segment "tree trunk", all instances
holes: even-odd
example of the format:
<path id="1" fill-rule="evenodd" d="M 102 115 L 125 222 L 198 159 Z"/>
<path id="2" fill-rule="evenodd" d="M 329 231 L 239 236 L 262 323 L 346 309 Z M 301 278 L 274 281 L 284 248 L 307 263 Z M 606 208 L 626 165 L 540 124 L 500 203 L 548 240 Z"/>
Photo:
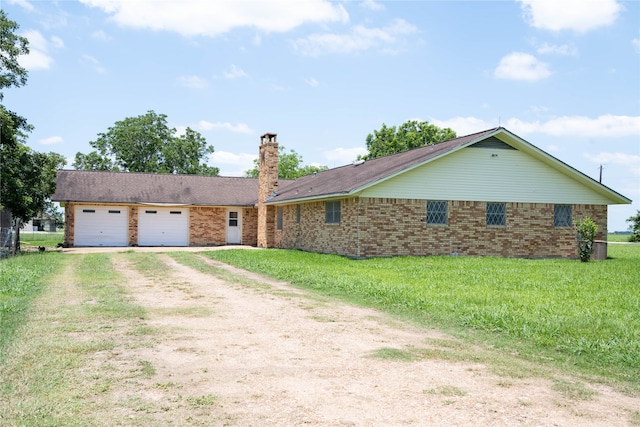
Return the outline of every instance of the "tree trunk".
<path id="1" fill-rule="evenodd" d="M 15 231 L 14 236 L 14 243 L 13 254 L 15 255 L 19 253 L 20 251 L 20 236 L 21 220 L 17 217 L 14 222 Z"/>

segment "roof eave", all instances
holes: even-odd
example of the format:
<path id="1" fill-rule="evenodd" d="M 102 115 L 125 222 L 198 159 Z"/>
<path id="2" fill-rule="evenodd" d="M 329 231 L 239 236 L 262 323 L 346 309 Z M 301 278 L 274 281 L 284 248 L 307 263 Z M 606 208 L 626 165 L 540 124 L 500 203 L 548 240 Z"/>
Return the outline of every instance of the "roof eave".
<path id="1" fill-rule="evenodd" d="M 435 156 L 419 162 L 412 164 L 393 173 L 350 190 L 349 193 L 356 193 L 361 192 L 369 188 L 407 172 L 439 159 L 476 143 L 482 140 L 493 136 L 500 131 L 500 127 L 493 132 L 473 139 L 463 144 L 454 147 Z"/>
<path id="2" fill-rule="evenodd" d="M 503 134 L 508 141 L 503 141 L 515 148 L 530 155 L 566 175 L 575 179 L 584 185 L 607 198 L 614 204 L 631 204 L 632 200 L 608 187 L 553 156 L 547 153 L 534 145 L 505 129 L 501 129 Z"/>

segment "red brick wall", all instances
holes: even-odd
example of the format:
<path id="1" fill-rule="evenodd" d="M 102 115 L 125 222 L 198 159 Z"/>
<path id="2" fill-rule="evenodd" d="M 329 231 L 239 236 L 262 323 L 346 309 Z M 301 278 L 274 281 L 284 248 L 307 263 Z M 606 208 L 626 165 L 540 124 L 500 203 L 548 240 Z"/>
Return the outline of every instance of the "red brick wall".
<path id="1" fill-rule="evenodd" d="M 358 215 L 357 206 L 357 199 L 341 199 L 341 222 L 337 224 L 325 224 L 325 202 L 300 203 L 301 211 L 300 225 L 296 223 L 296 204 L 283 206 L 283 230 L 276 230 L 274 236 L 275 247 L 292 248 L 321 253 L 332 253 L 349 256 L 356 256 Z"/>
<path id="2" fill-rule="evenodd" d="M 553 222 L 554 205 L 535 203 L 506 203 L 506 226 L 486 226 L 486 203 L 469 201 L 448 201 L 448 225 L 426 225 L 426 200 L 366 198 L 341 199 L 341 224 L 325 224 L 324 202 L 301 204 L 301 223 L 296 224 L 296 205 L 284 206 L 283 230 L 276 230 L 275 243 L 277 247 L 292 248 L 325 253 L 333 253 L 356 257 L 419 255 L 449 255 L 454 254 L 474 256 L 523 257 L 540 258 L 573 258 L 577 257 L 575 230 L 571 227 L 554 227 Z M 573 205 L 572 212 L 574 222 L 589 216 L 599 225 L 598 239 L 606 240 L 607 206 L 595 205 Z"/>
<path id="3" fill-rule="evenodd" d="M 196 246 L 222 245 L 226 244 L 226 218 L 227 212 L 226 208 L 216 207 L 191 207 L 190 212 L 189 239 L 189 246 Z"/>
<path id="4" fill-rule="evenodd" d="M 227 208 L 219 207 L 191 207 L 189 221 L 189 246 L 213 246 L 226 244 L 226 230 Z M 250 207 L 236 208 L 242 215 L 242 244 L 251 245 L 257 245 L 257 209 Z M 128 245 L 138 245 L 138 206 L 128 205 Z M 74 246 L 74 209 L 77 203 L 66 203 L 65 208 L 65 243 L 70 246 Z M 95 203 L 91 205 L 102 205 Z"/>

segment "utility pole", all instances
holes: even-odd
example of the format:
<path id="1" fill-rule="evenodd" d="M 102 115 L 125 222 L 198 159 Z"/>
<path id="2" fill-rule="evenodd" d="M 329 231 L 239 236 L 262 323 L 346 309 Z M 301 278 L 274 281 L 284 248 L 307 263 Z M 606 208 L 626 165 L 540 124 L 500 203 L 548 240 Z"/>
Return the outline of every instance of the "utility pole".
<path id="1" fill-rule="evenodd" d="M 599 182 L 602 183 L 602 175 L 603 165 L 601 164 L 599 168 Z"/>

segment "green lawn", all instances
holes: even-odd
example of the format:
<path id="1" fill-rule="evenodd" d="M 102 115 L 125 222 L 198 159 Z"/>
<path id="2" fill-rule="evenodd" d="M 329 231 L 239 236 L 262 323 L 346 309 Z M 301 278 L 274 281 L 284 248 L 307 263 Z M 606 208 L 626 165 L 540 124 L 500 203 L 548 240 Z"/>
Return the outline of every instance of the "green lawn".
<path id="1" fill-rule="evenodd" d="M 629 234 L 608 234 L 607 237 L 607 241 L 610 242 L 628 242 L 631 235 Z"/>
<path id="2" fill-rule="evenodd" d="M 64 237 L 63 232 L 20 232 L 20 239 L 21 247 L 24 248 L 31 246 L 43 246 L 47 248 L 55 248 L 58 243 L 63 243 Z"/>
<path id="3" fill-rule="evenodd" d="M 7 344 L 13 338 L 15 331 L 23 321 L 34 299 L 44 287 L 48 277 L 59 268 L 62 258 L 60 254 L 56 253 L 45 254 L 41 253 L 35 253 L 0 259 L 0 362 Z"/>
<path id="4" fill-rule="evenodd" d="M 431 324 L 469 339 L 486 341 L 491 345 L 515 349 L 526 357 L 538 360 L 551 360 L 559 365 L 632 383 L 637 389 L 640 376 L 640 245 L 609 245 L 609 260 L 584 263 L 572 260 L 539 260 L 463 257 L 408 257 L 354 260 L 338 256 L 308 253 L 291 250 L 242 251 L 236 250 L 208 252 L 209 257 L 324 293 L 359 302 L 409 317 L 418 322 Z"/>

